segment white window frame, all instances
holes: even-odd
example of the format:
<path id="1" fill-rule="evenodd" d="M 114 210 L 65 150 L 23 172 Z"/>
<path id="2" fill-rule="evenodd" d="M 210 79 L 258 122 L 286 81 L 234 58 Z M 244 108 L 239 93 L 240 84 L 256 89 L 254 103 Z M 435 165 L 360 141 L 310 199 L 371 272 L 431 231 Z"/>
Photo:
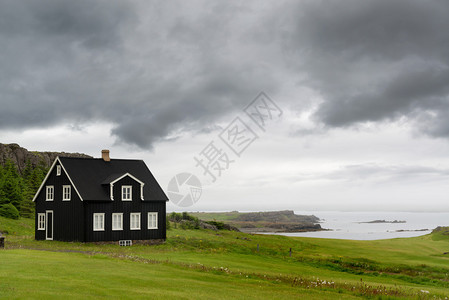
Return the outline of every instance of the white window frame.
<path id="1" fill-rule="evenodd" d="M 62 166 L 58 165 L 56 167 L 56 176 L 60 176 L 61 174 L 61 167 Z"/>
<path id="2" fill-rule="evenodd" d="M 141 213 L 139 212 L 137 213 L 130 213 L 130 230 L 140 230 L 141 228 Z M 138 222 L 136 223 L 134 219 L 137 218 L 138 218 Z M 138 226 L 133 226 L 133 225 L 137 225 Z"/>
<path id="3" fill-rule="evenodd" d="M 122 200 L 123 201 L 132 201 L 132 185 L 123 185 L 121 190 Z M 129 194 L 127 191 L 129 188 Z"/>
<path id="4" fill-rule="evenodd" d="M 48 185 L 50 186 L 46 186 L 46 201 L 53 201 L 54 199 L 54 186 L 52 185 Z"/>
<path id="5" fill-rule="evenodd" d="M 148 229 L 158 229 L 158 213 L 156 212 L 148 212 L 148 222 L 147 220 L 148 225 Z"/>
<path id="6" fill-rule="evenodd" d="M 37 224 L 38 226 L 38 230 L 45 230 L 45 228 L 46 214 L 44 213 L 38 213 L 38 220 Z"/>
<path id="7" fill-rule="evenodd" d="M 93 216 L 93 231 L 104 231 L 105 217 L 105 213 L 94 213 Z M 98 222 L 96 222 L 96 219 L 99 218 Z M 99 226 L 96 226 L 97 225 Z"/>
<path id="8" fill-rule="evenodd" d="M 115 231 L 123 230 L 123 213 L 112 213 L 112 230 Z M 118 220 L 116 221 L 114 220 L 118 218 Z"/>
<path id="9" fill-rule="evenodd" d="M 63 185 L 63 199 L 61 200 L 66 201 L 70 201 L 71 199 L 71 186 L 69 185 Z"/>

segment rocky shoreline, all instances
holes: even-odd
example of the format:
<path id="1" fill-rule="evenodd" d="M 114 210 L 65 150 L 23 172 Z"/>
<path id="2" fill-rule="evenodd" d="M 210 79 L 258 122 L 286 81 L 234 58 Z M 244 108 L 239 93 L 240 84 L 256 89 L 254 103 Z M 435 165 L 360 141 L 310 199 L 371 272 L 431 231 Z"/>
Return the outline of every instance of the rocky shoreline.
<path id="1" fill-rule="evenodd" d="M 249 233 L 289 233 L 302 232 L 323 231 L 327 231 L 330 229 L 325 229 L 323 228 L 318 224 L 319 227 L 309 227 L 294 229 L 287 229 L 279 228 L 267 227 L 249 228 L 241 227 L 238 229 L 242 232 Z"/>

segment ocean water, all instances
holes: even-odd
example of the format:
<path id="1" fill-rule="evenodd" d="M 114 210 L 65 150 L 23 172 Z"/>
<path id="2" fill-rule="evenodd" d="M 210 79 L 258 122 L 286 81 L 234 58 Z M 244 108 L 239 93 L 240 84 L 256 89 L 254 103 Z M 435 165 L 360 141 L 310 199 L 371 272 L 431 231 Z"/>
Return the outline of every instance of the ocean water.
<path id="1" fill-rule="evenodd" d="M 328 231 L 293 233 L 276 233 L 288 236 L 294 236 L 341 239 L 364 240 L 389 239 L 394 238 L 413 237 L 428 234 L 435 228 L 439 226 L 449 226 L 449 212 L 440 213 L 414 212 L 347 212 L 325 211 L 295 211 L 295 214 L 306 215 L 314 215 L 322 220 L 320 224 L 322 228 L 331 229 Z M 400 221 L 405 221 L 405 223 L 361 223 L 368 222 L 373 220 Z M 424 229 L 424 231 L 416 231 Z"/>

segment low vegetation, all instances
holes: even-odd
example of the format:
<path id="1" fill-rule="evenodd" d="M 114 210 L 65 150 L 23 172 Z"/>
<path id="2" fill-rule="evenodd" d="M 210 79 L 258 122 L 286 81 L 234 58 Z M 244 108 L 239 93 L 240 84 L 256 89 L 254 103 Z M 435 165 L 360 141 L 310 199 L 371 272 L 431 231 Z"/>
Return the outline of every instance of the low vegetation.
<path id="1" fill-rule="evenodd" d="M 250 234 L 228 230 L 184 229 L 173 222 L 165 244 L 154 246 L 135 245 L 130 247 L 34 240 L 34 221 L 29 219 L 12 220 L 0 217 L 0 230 L 6 234 L 6 249 L 0 251 L 0 298 L 27 298 L 31 296 L 38 298 L 95 298 L 104 297 L 127 298 L 195 298 L 280 299 L 295 298 L 318 299 L 351 299 L 355 298 L 382 299 L 447 299 L 449 287 L 449 228 L 440 228 L 430 235 L 412 238 L 371 241 L 360 241 L 320 239 Z"/>

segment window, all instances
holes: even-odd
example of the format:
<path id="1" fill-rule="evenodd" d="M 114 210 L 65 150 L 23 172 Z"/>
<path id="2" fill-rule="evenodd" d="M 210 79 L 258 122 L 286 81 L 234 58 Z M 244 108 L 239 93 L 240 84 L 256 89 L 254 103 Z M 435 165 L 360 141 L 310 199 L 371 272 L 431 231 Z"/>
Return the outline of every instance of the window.
<path id="1" fill-rule="evenodd" d="M 140 225 L 140 213 L 131 213 L 130 216 L 130 229 L 133 230 L 140 230 L 141 226 Z"/>
<path id="2" fill-rule="evenodd" d="M 54 187 L 52 186 L 46 186 L 46 201 L 53 201 L 54 197 Z"/>
<path id="3" fill-rule="evenodd" d="M 38 230 L 45 230 L 45 213 L 38 213 Z"/>
<path id="4" fill-rule="evenodd" d="M 157 212 L 149 212 L 148 215 L 148 229 L 157 229 L 158 227 Z"/>
<path id="5" fill-rule="evenodd" d="M 119 245 L 122 246 L 132 246 L 132 240 L 119 240 Z"/>
<path id="6" fill-rule="evenodd" d="M 63 199 L 61 200 L 66 201 L 70 201 L 71 199 L 71 186 L 69 185 L 64 185 L 63 188 Z"/>
<path id="7" fill-rule="evenodd" d="M 104 231 L 104 213 L 94 213 L 93 216 L 93 230 L 96 231 Z"/>
<path id="8" fill-rule="evenodd" d="M 56 175 L 59 176 L 61 175 L 61 167 L 62 166 L 58 165 L 56 167 Z"/>
<path id="9" fill-rule="evenodd" d="M 113 213 L 112 216 L 112 230 L 123 230 L 123 213 Z"/>
<path id="10" fill-rule="evenodd" d="M 122 201 L 132 201 L 132 186 L 122 186 Z"/>

